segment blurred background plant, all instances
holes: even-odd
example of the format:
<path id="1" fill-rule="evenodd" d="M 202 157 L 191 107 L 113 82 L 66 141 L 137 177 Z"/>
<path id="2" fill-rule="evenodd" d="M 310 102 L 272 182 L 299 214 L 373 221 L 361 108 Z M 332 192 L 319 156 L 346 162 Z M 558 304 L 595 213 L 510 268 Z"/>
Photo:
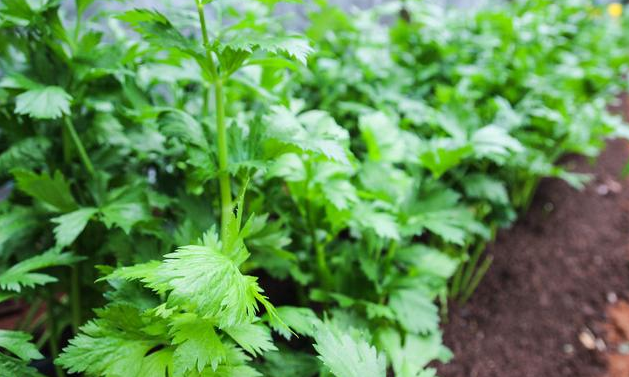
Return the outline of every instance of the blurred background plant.
<path id="1" fill-rule="evenodd" d="M 585 1 L 523 1 L 483 8 L 475 12 L 445 9 L 437 3 L 415 1 L 391 2 L 350 13 L 328 3 L 290 4 L 308 19 L 302 35 L 287 31 L 288 11 L 272 0 L 244 2 L 222 0 L 159 4 L 160 11 L 117 4 L 115 10 L 104 10 L 109 3 L 9 0 L 0 6 L 0 180 L 12 189 L 0 204 L 0 286 L 5 303 L 18 301 L 26 306 L 13 330 L 0 334 L 0 372 L 9 375 L 38 375 L 30 359 L 57 359 L 56 375 L 77 371 L 96 376 L 302 376 L 306 375 L 367 376 L 434 376 L 431 360 L 449 361 L 452 353 L 442 345 L 439 323 L 451 299 L 466 302 L 492 263 L 482 255 L 487 242 L 526 209 L 541 177 L 558 177 L 579 188 L 588 177 L 564 170 L 556 161 L 568 152 L 596 157 L 608 137 L 627 137 L 627 127 L 606 108 L 626 86 L 622 76 L 628 64 L 626 21 L 618 11 Z"/>

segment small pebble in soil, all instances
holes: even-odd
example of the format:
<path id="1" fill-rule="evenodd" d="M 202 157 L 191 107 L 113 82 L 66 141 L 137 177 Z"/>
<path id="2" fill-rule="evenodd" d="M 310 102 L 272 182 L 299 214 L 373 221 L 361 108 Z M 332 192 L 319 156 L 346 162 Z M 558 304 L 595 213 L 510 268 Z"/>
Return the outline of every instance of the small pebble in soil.
<path id="1" fill-rule="evenodd" d="M 569 354 L 575 353 L 574 352 L 574 346 L 571 344 L 564 344 L 563 349 L 564 353 Z"/>
<path id="2" fill-rule="evenodd" d="M 618 347 L 618 352 L 624 355 L 629 355 L 629 342 L 622 342 Z"/>
<path id="3" fill-rule="evenodd" d="M 611 193 L 613 194 L 617 194 L 621 192 L 622 190 L 622 185 L 618 182 L 612 179 L 607 179 L 606 178 L 605 183 L 599 184 L 596 188 L 596 193 L 601 196 L 605 196 Z"/>
<path id="4" fill-rule="evenodd" d="M 597 348 L 596 339 L 592 332 L 588 329 L 587 328 L 579 334 L 579 339 L 582 344 L 586 349 L 593 350 Z"/>
<path id="5" fill-rule="evenodd" d="M 603 352 L 606 351 L 607 347 L 607 346 L 603 339 L 599 338 L 597 338 L 595 342 L 596 348 L 599 352 Z"/>
<path id="6" fill-rule="evenodd" d="M 544 204 L 543 207 L 544 212 L 549 213 L 553 211 L 554 210 L 554 206 L 553 203 L 549 202 L 548 202 Z"/>
<path id="7" fill-rule="evenodd" d="M 603 184 L 601 184 L 596 187 L 596 193 L 601 196 L 606 196 L 609 192 L 610 191 L 607 185 Z"/>
<path id="8" fill-rule="evenodd" d="M 618 182 L 610 178 L 611 179 L 607 179 L 605 183 L 609 189 L 609 191 L 615 194 L 617 194 L 621 192 L 622 190 L 622 185 Z"/>
<path id="9" fill-rule="evenodd" d="M 608 292 L 607 295 L 607 301 L 611 304 L 613 304 L 617 302 L 618 301 L 618 297 L 616 293 L 614 292 Z"/>

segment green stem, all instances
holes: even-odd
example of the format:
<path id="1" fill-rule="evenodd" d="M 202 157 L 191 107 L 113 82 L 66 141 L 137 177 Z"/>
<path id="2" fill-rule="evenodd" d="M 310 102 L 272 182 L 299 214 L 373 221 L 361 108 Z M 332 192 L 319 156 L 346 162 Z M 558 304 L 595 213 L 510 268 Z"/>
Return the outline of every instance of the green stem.
<path id="1" fill-rule="evenodd" d="M 67 164 L 69 164 L 72 158 L 72 152 L 70 144 L 72 143 L 71 138 L 67 127 L 63 127 L 62 130 L 62 149 L 64 161 Z"/>
<path id="2" fill-rule="evenodd" d="M 36 348 L 39 350 L 47 343 L 50 338 L 50 331 L 46 329 L 42 334 L 35 344 Z"/>
<path id="3" fill-rule="evenodd" d="M 316 225 L 313 212 L 311 209 L 310 202 L 306 201 L 306 212 L 312 245 L 316 255 L 317 265 L 321 281 L 324 288 L 328 289 L 332 288 L 333 278 L 328 265 L 325 253 L 325 248 L 320 243 L 317 238 L 316 231 Z"/>
<path id="4" fill-rule="evenodd" d="M 70 297 L 71 301 L 72 323 L 72 328 L 75 335 L 78 334 L 79 328 L 81 324 L 81 310 L 80 295 L 79 274 L 79 270 L 77 265 L 73 265 L 71 268 L 71 286 Z"/>
<path id="5" fill-rule="evenodd" d="M 214 61 L 210 47 L 206 21 L 202 3 L 197 0 L 196 2 L 202 33 L 208 67 L 213 81 L 215 96 L 216 126 L 219 170 L 219 183 L 221 203 L 221 239 L 227 239 L 228 231 L 228 222 L 233 210 L 231 191 L 231 184 L 228 169 L 228 150 L 227 133 L 225 121 L 225 108 L 223 86 L 223 81 L 219 77 L 217 68 Z"/>
<path id="6" fill-rule="evenodd" d="M 49 291 L 47 313 L 48 326 L 50 330 L 49 346 L 52 359 L 56 360 L 59 354 L 59 347 L 57 342 L 57 338 L 58 332 L 57 325 L 54 314 L 54 306 L 53 293 Z M 57 377 L 66 377 L 61 367 L 55 364 L 55 372 Z"/>
<path id="7" fill-rule="evenodd" d="M 77 18 L 75 23 L 74 34 L 74 39 L 76 42 L 77 45 L 79 43 L 80 33 L 81 21 L 81 17 L 82 15 L 78 12 L 78 8 L 77 11 Z"/>
<path id="8" fill-rule="evenodd" d="M 487 272 L 493 261 L 493 256 L 489 254 L 481 264 L 469 285 L 460 300 L 460 306 L 465 305 L 475 291 L 481 281 Z"/>
<path id="9" fill-rule="evenodd" d="M 469 286 L 474 273 L 476 270 L 479 260 L 485 249 L 486 244 L 483 242 L 479 242 L 476 246 L 472 255 L 465 267 L 465 271 L 461 283 L 461 288 L 464 290 L 468 289 Z"/>
<path id="10" fill-rule="evenodd" d="M 209 43 L 209 39 L 203 6 L 201 2 L 197 0 L 196 3 L 202 31 L 202 36 L 205 49 L 206 53 L 207 62 L 209 67 L 211 76 L 214 80 L 218 80 L 218 72 L 212 56 Z"/>
<path id="11" fill-rule="evenodd" d="M 221 223 L 221 236 L 223 240 L 227 240 L 228 228 L 228 222 L 233 210 L 231 192 L 231 186 L 228 168 L 228 148 L 226 124 L 225 124 L 223 84 L 221 80 L 216 80 L 215 85 L 216 121 L 219 168 L 219 182 L 222 212 Z"/>
<path id="12" fill-rule="evenodd" d="M 69 133 L 72 140 L 79 154 L 81 160 L 87 171 L 92 177 L 95 176 L 95 171 L 90 159 L 84 147 L 82 142 L 79 137 L 73 124 L 69 117 L 65 116 L 64 120 L 66 128 Z"/>

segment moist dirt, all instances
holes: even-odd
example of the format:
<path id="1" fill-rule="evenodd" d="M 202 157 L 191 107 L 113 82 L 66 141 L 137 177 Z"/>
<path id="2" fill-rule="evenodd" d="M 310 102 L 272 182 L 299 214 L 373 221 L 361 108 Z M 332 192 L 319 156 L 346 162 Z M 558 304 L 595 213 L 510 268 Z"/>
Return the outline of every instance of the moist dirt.
<path id="1" fill-rule="evenodd" d="M 580 192 L 560 180 L 548 179 L 542 181 L 529 211 L 512 228 L 501 231 L 487 252 L 493 255 L 494 261 L 485 278 L 470 301 L 463 307 L 451 307 L 449 321 L 444 324 L 445 342 L 456 356 L 450 364 L 437 366 L 441 377 L 629 377 L 629 320 L 629 304 L 622 303 L 629 298 L 629 180 L 622 177 L 621 172 L 629 158 L 629 145 L 624 141 L 610 141 L 597 162 L 583 157 L 568 157 L 562 163 L 573 171 L 592 174 L 593 180 Z"/>

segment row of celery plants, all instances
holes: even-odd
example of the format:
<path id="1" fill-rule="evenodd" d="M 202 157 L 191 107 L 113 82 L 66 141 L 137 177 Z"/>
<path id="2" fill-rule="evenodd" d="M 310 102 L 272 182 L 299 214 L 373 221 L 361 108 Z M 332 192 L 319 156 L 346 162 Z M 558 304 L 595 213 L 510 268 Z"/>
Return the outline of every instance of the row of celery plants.
<path id="1" fill-rule="evenodd" d="M 622 19 L 611 19 L 589 2 L 524 1 L 493 9 L 464 13 L 409 0 L 350 14 L 321 2 L 309 12 L 305 35 L 287 32 L 273 1 L 190 0 L 189 7 L 105 12 L 90 0 L 75 0 L 73 8 L 58 0 L 8 0 L 0 5 L 0 179 L 14 187 L 0 205 L 1 300 L 27 303 L 30 308 L 12 330 L 0 331 L 0 373 L 9 375 L 40 376 L 32 359 L 54 358 L 57 377 L 69 372 L 95 376 L 386 376 L 434 377 L 431 360 L 449 361 L 451 353 L 441 342 L 439 305 L 444 315 L 449 296 L 466 302 L 492 262 L 482 256 L 485 243 L 527 207 L 540 177 L 559 177 L 578 187 L 588 178 L 563 170 L 555 161 L 567 152 L 596 156 L 607 137 L 627 136 L 625 125 L 605 108 L 623 86 L 620 77 L 627 63 Z"/>

